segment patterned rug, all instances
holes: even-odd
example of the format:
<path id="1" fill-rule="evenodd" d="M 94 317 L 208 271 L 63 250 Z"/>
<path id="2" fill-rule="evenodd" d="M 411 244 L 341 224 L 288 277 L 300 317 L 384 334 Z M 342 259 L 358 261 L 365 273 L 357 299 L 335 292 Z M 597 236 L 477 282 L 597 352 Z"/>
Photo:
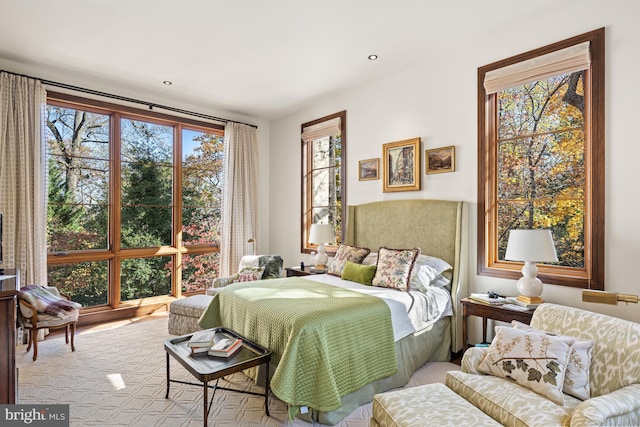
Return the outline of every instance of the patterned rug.
<path id="1" fill-rule="evenodd" d="M 163 343 L 165 339 L 174 337 L 167 332 L 167 313 L 161 313 L 145 318 L 118 322 L 82 331 L 75 336 L 76 351 L 72 353 L 63 336 L 50 337 L 39 343 L 38 361 L 32 361 L 32 352 L 26 354 L 26 345 L 18 346 L 16 357 L 19 371 L 18 404 L 70 404 L 70 426 L 201 426 L 203 422 L 202 391 L 199 387 L 172 383 L 169 399 L 165 399 L 166 385 L 166 358 Z M 271 394 L 269 400 L 270 418 L 264 415 L 264 397 L 218 390 L 208 420 L 212 426 L 288 426 L 286 405 Z M 459 370 L 459 366 L 449 363 L 428 363 L 415 373 L 407 387 L 436 382 L 443 382 L 447 370 Z M 365 427 L 369 425 L 371 403 L 357 409 L 338 425 L 345 427 Z M 225 378 L 229 383 L 223 385 L 262 393 L 262 388 L 252 384 L 243 373 L 239 373 Z M 194 382 L 192 376 L 172 359 L 170 364 L 172 379 Z M 311 426 L 306 422 L 296 419 L 292 426 Z"/>

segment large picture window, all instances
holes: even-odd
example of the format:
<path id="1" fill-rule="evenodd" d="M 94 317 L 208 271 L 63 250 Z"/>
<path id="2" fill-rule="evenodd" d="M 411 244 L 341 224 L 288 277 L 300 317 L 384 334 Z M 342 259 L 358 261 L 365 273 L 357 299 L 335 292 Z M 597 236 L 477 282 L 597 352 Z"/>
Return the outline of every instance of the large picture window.
<path id="1" fill-rule="evenodd" d="M 317 249 L 318 245 L 309 242 L 310 229 L 312 224 L 330 224 L 336 237 L 335 245 L 327 245 L 327 252 L 333 252 L 342 240 L 343 236 L 343 207 L 346 202 L 345 180 L 346 126 L 346 111 L 337 113 L 301 125 L 302 153 L 302 216 L 301 251 L 309 253 Z"/>
<path id="2" fill-rule="evenodd" d="M 540 266 L 540 278 L 547 283 L 604 290 L 604 30 L 601 29 L 480 68 L 478 72 L 479 138 L 478 188 L 479 198 L 478 223 L 478 274 L 518 279 L 522 264 L 506 261 L 504 257 L 510 229 L 551 229 L 558 255 L 559 262 Z"/>
<path id="3" fill-rule="evenodd" d="M 50 92 L 47 108 L 46 132 L 48 175 L 48 208 L 47 229 L 49 282 L 93 312 L 114 308 L 133 307 L 158 298 L 202 291 L 218 274 L 223 133 L 222 126 L 141 111 Z"/>

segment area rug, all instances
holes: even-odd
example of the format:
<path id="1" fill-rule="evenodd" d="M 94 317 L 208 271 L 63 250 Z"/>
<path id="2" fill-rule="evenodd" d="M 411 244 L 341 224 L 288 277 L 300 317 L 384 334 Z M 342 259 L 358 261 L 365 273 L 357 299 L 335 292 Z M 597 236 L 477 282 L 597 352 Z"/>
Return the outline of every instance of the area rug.
<path id="1" fill-rule="evenodd" d="M 34 363 L 31 352 L 26 354 L 26 345 L 17 347 L 18 381 L 18 403 L 31 404 L 70 404 L 70 426 L 201 426 L 203 422 L 202 389 L 198 387 L 172 383 L 169 398 L 165 400 L 166 386 L 166 358 L 163 341 L 174 336 L 167 333 L 167 314 L 161 313 L 146 318 L 120 322 L 76 333 L 75 341 L 76 351 L 72 353 L 63 336 L 50 337 L 39 343 L 39 357 Z M 300 419 L 288 424 L 286 405 L 271 394 L 269 401 L 270 418 L 264 414 L 264 397 L 218 390 L 216 394 L 208 421 L 211 426 L 288 426 L 307 427 L 312 425 Z M 447 370 L 460 370 L 459 366 L 451 363 L 428 363 L 414 374 L 407 387 L 443 381 Z M 371 403 L 357 409 L 338 425 L 345 427 L 364 427 L 369 425 Z M 262 388 L 252 384 L 243 373 L 239 373 L 225 378 L 229 383 L 223 385 L 262 393 Z M 170 364 L 172 380 L 194 381 L 189 373 L 172 359 Z"/>

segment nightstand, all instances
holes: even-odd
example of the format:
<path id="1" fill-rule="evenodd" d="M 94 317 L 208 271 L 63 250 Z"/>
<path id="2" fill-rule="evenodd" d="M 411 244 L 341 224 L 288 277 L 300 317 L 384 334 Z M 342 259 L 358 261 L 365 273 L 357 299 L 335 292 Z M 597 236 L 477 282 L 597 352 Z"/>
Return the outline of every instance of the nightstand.
<path id="1" fill-rule="evenodd" d="M 509 323 L 513 320 L 528 324 L 530 323 L 534 310 L 522 311 L 518 311 L 504 308 L 500 305 L 488 305 L 466 298 L 461 300 L 462 308 L 462 317 L 463 321 L 462 325 L 463 335 L 463 350 L 467 349 L 467 317 L 474 316 L 482 317 L 483 327 L 483 343 L 486 343 L 487 329 L 487 319 L 491 319 Z"/>
<path id="2" fill-rule="evenodd" d="M 327 272 L 325 271 L 312 271 L 313 266 L 305 266 L 305 270 L 301 270 L 299 266 L 295 267 L 288 267 L 284 270 L 286 270 L 286 277 L 299 276 L 305 276 L 319 274 L 323 274 Z"/>

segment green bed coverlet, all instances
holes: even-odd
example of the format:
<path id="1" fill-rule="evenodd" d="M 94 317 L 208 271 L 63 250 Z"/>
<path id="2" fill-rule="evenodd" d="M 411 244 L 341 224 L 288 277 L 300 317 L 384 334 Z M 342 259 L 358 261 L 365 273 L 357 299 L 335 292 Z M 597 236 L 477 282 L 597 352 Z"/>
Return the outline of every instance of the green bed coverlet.
<path id="1" fill-rule="evenodd" d="M 304 406 L 321 411 L 330 411 L 340 407 L 340 398 L 375 380 L 394 374 L 398 370 L 389 307 L 379 298 L 297 277 L 285 278 L 232 284 L 222 289 L 214 298 L 199 320 L 201 328 L 225 326 L 272 351 L 272 362 L 278 363 L 270 384 L 273 393 L 296 412 L 298 408 Z"/>

